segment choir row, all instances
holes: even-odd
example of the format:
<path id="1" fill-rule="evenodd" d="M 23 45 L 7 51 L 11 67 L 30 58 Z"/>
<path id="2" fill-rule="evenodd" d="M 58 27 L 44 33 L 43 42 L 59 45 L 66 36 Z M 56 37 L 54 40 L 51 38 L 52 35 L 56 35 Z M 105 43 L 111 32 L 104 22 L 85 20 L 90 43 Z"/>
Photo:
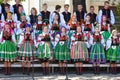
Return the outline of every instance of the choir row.
<path id="1" fill-rule="evenodd" d="M 59 13 L 61 7 L 60 5 L 56 5 L 55 10 L 52 14 L 48 11 L 47 10 L 47 4 L 43 4 L 44 10 L 39 15 L 35 15 L 36 11 L 36 9 L 32 7 L 31 13 L 34 14 L 34 15 L 26 16 L 23 10 L 23 6 L 19 6 L 18 11 L 19 12 L 14 14 L 9 11 L 10 10 L 8 6 L 3 3 L 1 6 L 4 4 L 2 11 L 5 7 L 5 14 L 7 15 L 4 15 L 4 10 L 2 13 L 2 19 L 0 23 L 0 60 L 4 62 L 6 71 L 5 72 L 6 74 L 10 74 L 11 61 L 12 62 L 17 61 L 21 61 L 22 63 L 23 73 L 25 72 L 24 69 L 27 64 L 28 70 L 28 75 L 30 68 L 31 62 L 36 61 L 41 61 L 44 73 L 47 73 L 49 68 L 49 62 L 50 60 L 54 60 L 58 62 L 59 64 L 60 69 L 61 73 L 64 73 L 64 69 L 66 62 L 70 61 L 71 59 L 75 64 L 76 70 L 79 75 L 82 71 L 82 68 L 83 62 L 88 62 L 93 63 L 93 65 L 95 73 L 99 73 L 99 65 L 102 63 L 106 63 L 106 62 L 110 63 L 112 73 L 116 73 L 116 63 L 120 61 L 120 53 L 119 55 L 120 46 L 119 44 L 120 42 L 117 30 L 113 30 L 111 34 L 110 29 L 110 28 L 114 23 L 115 22 L 114 17 L 112 10 L 109 9 L 109 2 L 105 2 L 105 9 L 100 10 L 99 15 L 98 13 L 99 18 L 96 17 L 98 16 L 92 12 L 94 12 L 94 8 L 92 5 L 90 9 L 92 13 L 88 14 L 86 14 L 83 10 L 82 5 L 78 5 L 78 10 L 72 15 L 72 17 L 70 13 L 68 13 L 68 9 L 69 5 L 64 5 L 65 10 L 66 11 L 61 14 L 62 13 Z M 16 18 L 15 20 L 15 16 L 16 14 Z M 7 14 L 6 12 L 7 9 Z"/>

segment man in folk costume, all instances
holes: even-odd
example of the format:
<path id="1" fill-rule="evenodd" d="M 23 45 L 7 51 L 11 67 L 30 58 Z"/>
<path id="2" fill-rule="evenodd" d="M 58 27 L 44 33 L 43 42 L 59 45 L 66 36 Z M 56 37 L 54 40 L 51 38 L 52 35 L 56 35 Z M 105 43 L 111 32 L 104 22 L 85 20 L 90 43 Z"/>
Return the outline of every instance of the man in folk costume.
<path id="1" fill-rule="evenodd" d="M 50 15 L 51 15 L 50 11 L 47 10 L 48 6 L 47 3 L 44 3 L 43 6 L 43 11 L 39 12 L 42 14 L 42 20 L 47 20 L 45 19 L 50 20 Z"/>
<path id="2" fill-rule="evenodd" d="M 86 15 L 85 10 L 84 12 L 83 7 L 80 3 L 78 6 L 78 9 L 75 13 L 74 11 L 74 15 L 76 15 L 77 21 L 78 21 L 80 25 L 84 22 Z"/>
<path id="3" fill-rule="evenodd" d="M 67 35 L 67 29 L 65 27 L 61 27 L 60 33 L 56 35 L 55 40 L 54 47 L 55 45 L 54 54 L 54 59 L 58 62 L 60 70 L 61 75 L 62 74 L 65 74 L 65 70 L 67 69 L 65 69 L 66 65 L 66 61 L 67 63 L 70 59 L 70 52 L 68 44 L 68 39 L 69 39 Z"/>
<path id="4" fill-rule="evenodd" d="M 87 14 L 90 15 L 90 22 L 94 24 L 94 26 L 97 22 L 97 14 L 93 11 L 95 10 L 94 6 L 90 6 L 90 12 Z"/>
<path id="5" fill-rule="evenodd" d="M 90 40 L 86 39 L 83 32 L 82 31 L 81 25 L 80 27 L 79 25 L 76 29 L 76 32 L 72 35 L 71 40 L 71 49 L 70 56 L 74 63 L 76 68 L 76 71 L 78 75 L 81 74 L 82 74 L 83 63 L 84 61 L 88 61 L 89 57 L 88 53 L 89 43 Z"/>
<path id="6" fill-rule="evenodd" d="M 17 57 L 17 53 L 16 42 L 14 33 L 12 29 L 11 28 L 10 24 L 9 23 L 5 23 L 4 28 L 0 35 L 0 44 L 1 42 L 0 47 L 0 58 L 2 62 L 3 60 L 5 67 L 5 73 L 6 75 L 10 75 L 11 73 L 11 68 L 10 70 L 11 66 L 11 63 L 15 61 L 16 61 Z"/>
<path id="7" fill-rule="evenodd" d="M 14 13 L 19 13 L 18 9 L 20 5 L 21 6 L 24 6 L 20 4 L 20 0 L 15 0 L 15 4 L 11 7 L 13 7 L 13 13 L 16 14 Z M 24 8 L 23 11 L 24 13 Z"/>
<path id="8" fill-rule="evenodd" d="M 115 18 L 113 12 L 109 7 L 109 3 L 110 2 L 106 1 L 104 3 L 104 8 L 103 9 L 99 11 L 98 16 L 98 21 L 100 24 L 102 20 L 102 16 L 105 15 L 107 18 L 107 23 L 113 25 L 114 25 L 115 21 Z"/>
<path id="9" fill-rule="evenodd" d="M 113 30 L 111 34 L 111 35 L 107 41 L 107 46 L 106 47 L 107 53 L 106 54 L 108 63 L 109 61 L 110 67 L 110 71 L 112 74 L 116 74 L 117 72 L 116 68 L 117 70 L 116 66 L 117 68 L 117 63 L 119 63 L 120 61 L 120 37 L 119 39 L 117 30 Z"/>
<path id="10" fill-rule="evenodd" d="M 60 20 L 61 26 L 66 26 L 65 21 L 63 16 L 60 12 L 61 6 L 60 5 L 56 5 L 55 10 L 51 15 L 50 20 L 50 26 L 54 20 L 55 15 L 57 14 L 59 16 Z"/>
<path id="11" fill-rule="evenodd" d="M 43 74 L 46 74 L 44 75 L 49 74 L 49 62 L 52 58 L 51 51 L 50 43 L 51 39 L 51 36 L 49 32 L 49 27 L 46 25 L 45 27 L 43 24 L 42 28 L 42 32 L 43 33 L 39 34 L 37 41 L 36 47 L 38 48 L 37 52 L 39 61 L 41 62 L 43 70 Z"/>
<path id="12" fill-rule="evenodd" d="M 90 37 L 91 42 L 90 40 L 91 47 L 90 52 L 90 61 L 93 65 L 94 71 L 95 74 L 99 74 L 100 72 L 100 65 L 101 63 L 105 63 L 106 62 L 105 51 L 104 52 L 105 45 L 103 37 L 100 33 L 99 27 L 101 26 L 98 25 L 96 26 L 95 27 L 95 31 L 93 35 L 91 36 Z"/>
<path id="13" fill-rule="evenodd" d="M 26 24 L 25 29 L 25 31 L 24 32 L 20 34 L 20 37 L 18 45 L 19 49 L 18 54 L 18 61 L 21 61 L 22 65 L 22 71 L 24 75 L 25 73 L 25 67 L 27 64 L 27 73 L 29 76 L 30 72 L 31 62 L 36 61 L 36 57 L 37 57 L 35 48 L 34 43 L 34 35 L 31 31 L 31 25 L 30 24 Z"/>
<path id="14" fill-rule="evenodd" d="M 18 10 L 18 12 L 16 13 L 14 13 L 14 20 L 17 24 L 18 23 L 21 21 L 21 14 L 25 12 L 22 11 L 24 10 L 22 5 L 19 5 Z"/>
<path id="15" fill-rule="evenodd" d="M 5 6 L 9 6 L 10 10 L 10 12 L 13 12 L 13 7 L 9 5 L 11 4 L 8 4 L 8 0 L 4 0 L 2 4 L 1 5 L 2 13 L 6 12 L 5 11 Z"/>
<path id="16" fill-rule="evenodd" d="M 63 14 L 66 25 L 69 23 L 71 17 L 71 13 L 69 11 L 68 13 L 69 6 L 70 5 L 66 4 L 65 3 L 64 8 L 65 11 L 61 13 Z"/>

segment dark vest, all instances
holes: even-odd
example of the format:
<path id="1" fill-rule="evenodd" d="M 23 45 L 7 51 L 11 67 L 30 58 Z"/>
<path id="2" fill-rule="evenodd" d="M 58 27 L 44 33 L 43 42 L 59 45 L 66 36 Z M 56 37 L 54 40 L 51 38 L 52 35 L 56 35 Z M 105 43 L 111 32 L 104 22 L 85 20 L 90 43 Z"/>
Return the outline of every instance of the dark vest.
<path id="1" fill-rule="evenodd" d="M 15 14 L 17 15 L 17 20 L 20 21 L 20 14 L 19 13 Z"/>
<path id="2" fill-rule="evenodd" d="M 49 20 L 50 14 L 50 12 L 48 10 L 47 12 L 41 11 L 42 16 L 42 20 L 47 19 Z"/>
<path id="3" fill-rule="evenodd" d="M 96 21 L 97 14 L 93 13 L 94 14 L 88 13 L 88 16 L 89 14 L 91 19 L 90 20 L 91 23 L 97 22 Z"/>
<path id="4" fill-rule="evenodd" d="M 7 4 L 2 3 L 1 5 L 2 11 L 3 14 L 5 11 L 5 5 L 8 5 L 10 8 L 10 4 L 7 3 Z"/>
<path id="5" fill-rule="evenodd" d="M 33 16 L 34 15 L 29 15 L 30 19 L 30 21 L 31 25 L 35 25 L 33 24 L 37 22 L 37 15 Z"/>
<path id="6" fill-rule="evenodd" d="M 15 5 L 17 4 L 13 5 L 14 11 L 14 13 L 18 13 L 18 9 L 20 5 L 21 7 L 21 4 L 18 4 L 18 6 Z"/>
<path id="7" fill-rule="evenodd" d="M 110 11 L 112 10 L 109 9 L 105 10 L 107 9 L 102 9 L 102 15 L 106 15 L 107 17 L 107 18 L 111 19 L 110 14 L 111 16 Z"/>
<path id="8" fill-rule="evenodd" d="M 67 12 L 62 12 L 62 13 L 64 17 L 64 19 L 66 23 L 69 22 L 69 21 L 71 17 L 71 13 L 70 12 L 66 13 Z"/>
<path id="9" fill-rule="evenodd" d="M 85 12 L 83 10 L 82 12 L 76 11 L 77 22 L 78 21 L 84 20 L 84 18 Z"/>

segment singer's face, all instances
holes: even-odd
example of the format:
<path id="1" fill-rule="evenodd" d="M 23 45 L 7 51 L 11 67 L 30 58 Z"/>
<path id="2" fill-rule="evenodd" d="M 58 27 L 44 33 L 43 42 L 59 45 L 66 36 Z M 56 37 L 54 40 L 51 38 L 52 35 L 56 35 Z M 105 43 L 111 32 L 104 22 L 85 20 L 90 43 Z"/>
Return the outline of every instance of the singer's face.
<path id="1" fill-rule="evenodd" d="M 44 27 L 43 30 L 43 32 L 47 33 L 48 32 L 48 28 L 46 27 Z"/>
<path id="2" fill-rule="evenodd" d="M 29 32 L 30 30 L 29 26 L 28 28 L 27 26 L 26 31 Z"/>
<path id="3" fill-rule="evenodd" d="M 81 31 L 81 27 L 79 25 L 77 28 L 77 32 L 80 33 Z"/>

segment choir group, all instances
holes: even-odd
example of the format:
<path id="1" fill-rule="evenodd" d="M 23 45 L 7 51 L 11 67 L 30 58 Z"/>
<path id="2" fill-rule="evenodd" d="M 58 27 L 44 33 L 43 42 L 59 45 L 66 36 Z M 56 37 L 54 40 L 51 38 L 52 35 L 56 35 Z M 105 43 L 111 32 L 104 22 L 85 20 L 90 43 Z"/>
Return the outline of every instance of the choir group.
<path id="1" fill-rule="evenodd" d="M 61 6 L 60 5 L 56 5 L 55 7 L 55 11 L 51 13 L 51 12 L 47 10 L 48 5 L 47 4 L 43 4 L 43 11 L 41 11 L 37 16 L 37 11 L 34 7 L 31 9 L 31 13 L 30 15 L 26 15 L 23 7 L 20 3 L 20 0 L 15 0 L 16 4 L 11 6 L 12 5 L 8 4 L 8 0 L 4 0 L 4 1 L 0 6 L 0 61 L 5 63 L 4 64 L 5 68 L 5 72 L 6 76 L 11 74 L 10 70 L 12 62 L 20 61 L 22 66 L 22 71 L 24 75 L 27 69 L 27 73 L 29 76 L 30 70 L 31 62 L 37 61 L 42 64 L 43 74 L 49 74 L 49 65 L 50 61 L 57 62 L 59 66 L 61 75 L 62 74 L 64 74 L 66 69 L 65 67 L 67 62 L 74 63 L 76 69 L 76 73 L 78 74 L 82 74 L 82 69 L 84 62 L 93 64 L 93 69 L 95 74 L 99 74 L 100 72 L 99 68 L 101 63 L 108 63 L 110 66 L 110 72 L 114 74 L 116 74 L 116 67 L 118 62 L 119 64 L 120 60 L 120 41 L 117 30 L 115 29 L 111 31 L 111 27 L 114 25 L 115 21 L 114 15 L 112 10 L 109 7 L 109 2 L 105 0 L 104 7 L 104 8 L 100 10 L 99 11 L 98 15 L 94 13 L 94 6 L 90 6 L 90 11 L 91 12 L 87 13 L 83 10 L 83 6 L 79 3 L 78 8 L 72 15 L 69 11 L 68 13 L 69 5 L 67 4 L 64 5 L 64 12 L 60 13 Z"/>

